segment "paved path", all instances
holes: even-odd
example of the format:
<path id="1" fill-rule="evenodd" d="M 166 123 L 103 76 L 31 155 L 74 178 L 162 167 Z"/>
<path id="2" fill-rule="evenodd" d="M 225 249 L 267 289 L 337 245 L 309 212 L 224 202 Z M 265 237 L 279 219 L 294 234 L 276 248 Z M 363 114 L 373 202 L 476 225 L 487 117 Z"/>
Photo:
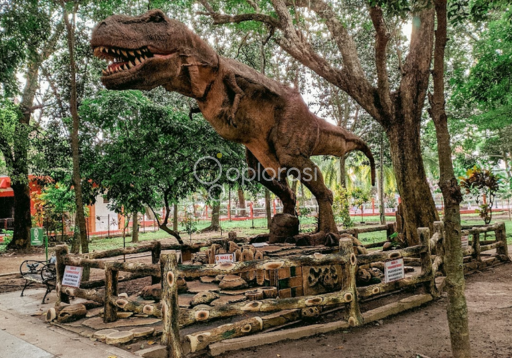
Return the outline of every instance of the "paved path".
<path id="1" fill-rule="evenodd" d="M 18 358 L 22 357 L 33 358 L 50 358 L 54 357 L 71 358 L 106 358 L 110 357 L 123 358 L 130 358 L 139 357 L 123 350 L 86 338 L 65 330 L 41 322 L 40 313 L 53 306 L 55 298 L 53 294 L 49 303 L 42 305 L 41 300 L 45 290 L 41 289 L 25 291 L 25 297 L 20 297 L 20 292 L 14 292 L 0 295 L 0 341 L 2 345 L 0 356 L 4 358 Z"/>

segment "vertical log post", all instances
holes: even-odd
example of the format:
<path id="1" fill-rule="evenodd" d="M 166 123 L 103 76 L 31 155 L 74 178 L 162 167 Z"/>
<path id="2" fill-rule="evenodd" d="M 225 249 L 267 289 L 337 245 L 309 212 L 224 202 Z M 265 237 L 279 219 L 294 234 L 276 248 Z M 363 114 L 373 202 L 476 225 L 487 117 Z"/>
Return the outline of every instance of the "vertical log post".
<path id="1" fill-rule="evenodd" d="M 481 261 L 481 257 L 480 240 L 480 236 L 478 231 L 475 231 L 472 235 L 472 247 L 474 250 L 474 252 L 472 254 L 472 258 L 476 260 L 477 261 Z M 477 228 L 472 228 L 475 229 Z"/>
<path id="2" fill-rule="evenodd" d="M 389 223 L 387 224 L 386 233 L 386 239 L 388 239 L 395 231 L 395 224 L 393 223 Z"/>
<path id="3" fill-rule="evenodd" d="M 496 253 L 502 261 L 508 262 L 510 259 L 508 251 L 507 238 L 505 226 L 504 222 L 497 224 L 498 228 L 495 232 L 496 238 L 497 241 L 501 241 L 502 242 L 502 246 L 496 248 Z"/>
<path id="4" fill-rule="evenodd" d="M 68 295 L 62 292 L 62 282 L 65 269 L 64 257 L 69 254 L 69 250 L 67 245 L 58 245 L 55 250 L 56 258 L 56 282 L 57 300 L 55 304 L 56 307 L 60 306 L 61 303 L 70 303 Z"/>
<path id="5" fill-rule="evenodd" d="M 160 262 L 161 248 L 161 242 L 157 241 L 156 240 L 153 244 L 152 253 L 152 264 L 157 264 Z M 152 276 L 152 285 L 156 284 L 161 282 L 160 278 L 156 276 Z"/>
<path id="6" fill-rule="evenodd" d="M 353 249 L 353 241 L 349 238 L 342 238 L 339 242 L 339 255 L 347 256 L 348 262 L 342 265 L 342 290 L 348 290 L 352 292 L 352 299 L 349 304 L 347 315 L 347 320 L 350 326 L 358 326 L 363 324 L 363 319 L 360 310 L 357 293 L 356 280 L 356 275 L 358 267 L 357 264 L 357 258 Z"/>
<path id="7" fill-rule="evenodd" d="M 435 250 L 436 258 L 439 257 L 438 261 L 439 260 L 441 260 L 441 264 L 438 265 L 438 271 L 440 268 L 440 270 L 445 277 L 446 273 L 444 269 L 444 265 L 442 263 L 444 260 L 444 249 L 445 245 L 444 241 L 445 239 L 444 224 L 442 221 L 435 221 L 433 227 L 434 225 L 434 234 L 437 233 L 440 237 L 435 248 L 431 248 L 431 253 L 434 249 Z M 435 280 L 436 273 L 437 272 L 433 272 L 434 278 Z"/>
<path id="8" fill-rule="evenodd" d="M 105 262 L 105 298 L 104 319 L 103 319 L 105 323 L 111 322 L 115 322 L 117 319 L 117 307 L 112 302 L 112 297 L 118 295 L 118 271 L 113 269 L 113 262 Z"/>
<path id="9" fill-rule="evenodd" d="M 429 228 L 418 228 L 417 230 L 421 246 L 426 247 L 426 251 L 420 254 L 421 268 L 421 275 L 424 277 L 431 277 L 431 280 L 425 282 L 424 286 L 427 292 L 435 298 L 438 294 L 435 282 L 435 277 L 432 266 L 431 250 L 430 243 L 430 232 Z"/>
<path id="10" fill-rule="evenodd" d="M 162 344 L 167 347 L 166 358 L 180 358 L 183 356 L 179 331 L 179 317 L 178 294 L 178 287 L 177 282 L 179 274 L 177 266 L 177 259 L 176 254 L 165 254 L 161 256 L 160 266 L 161 264 L 162 286 L 162 313 L 163 323 Z"/>

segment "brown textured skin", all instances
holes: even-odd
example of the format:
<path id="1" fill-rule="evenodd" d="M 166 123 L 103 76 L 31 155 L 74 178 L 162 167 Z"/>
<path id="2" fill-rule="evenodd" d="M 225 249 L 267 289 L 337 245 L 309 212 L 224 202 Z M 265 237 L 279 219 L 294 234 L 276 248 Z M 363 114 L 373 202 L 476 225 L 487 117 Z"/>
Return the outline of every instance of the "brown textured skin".
<path id="1" fill-rule="evenodd" d="M 120 48 L 131 50 L 146 47 L 154 54 L 168 54 L 165 58 L 152 57 L 137 68 L 102 77 L 103 85 L 112 90 L 139 89 L 147 90 L 160 86 L 195 99 L 202 114 L 223 138 L 243 144 L 247 149 L 247 164 L 260 174 L 259 181 L 278 196 L 284 204 L 284 213 L 295 214 L 295 198 L 286 181 L 285 174 L 267 180 L 261 176 L 264 167 L 269 178 L 271 174 L 290 168 L 297 168 L 290 173 L 301 172 L 301 180 L 316 197 L 319 207 L 319 220 L 318 235 L 337 232 L 332 210 L 332 193 L 325 185 L 320 171 L 309 157 L 316 155 L 329 155 L 342 156 L 353 150 L 360 150 L 369 158 L 372 168 L 372 185 L 375 177 L 374 159 L 367 145 L 358 137 L 345 129 L 333 125 L 311 113 L 297 91 L 267 77 L 249 67 L 234 60 L 220 57 L 209 45 L 180 22 L 168 18 L 159 10 L 152 10 L 141 16 L 135 17 L 113 15 L 97 25 L 93 32 L 91 43 L 93 48 L 100 46 Z M 318 175 L 308 181 L 307 171 Z"/>

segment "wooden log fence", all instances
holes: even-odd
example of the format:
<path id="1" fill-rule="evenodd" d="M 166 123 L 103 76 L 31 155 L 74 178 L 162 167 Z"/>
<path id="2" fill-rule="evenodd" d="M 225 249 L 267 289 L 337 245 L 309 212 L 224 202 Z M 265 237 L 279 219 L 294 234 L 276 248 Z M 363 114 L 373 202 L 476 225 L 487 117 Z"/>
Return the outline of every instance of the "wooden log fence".
<path id="1" fill-rule="evenodd" d="M 257 312 L 294 312 L 294 317 L 304 309 L 315 307 L 337 307 L 345 305 L 347 326 L 358 326 L 366 323 L 365 317 L 373 317 L 371 311 L 361 314 L 359 300 L 408 287 L 424 285 L 427 298 L 420 301 L 427 302 L 439 296 L 435 281 L 436 275 L 443 270 L 444 241 L 444 228 L 442 222 L 436 222 L 431 236 L 428 228 L 417 229 L 421 244 L 398 250 L 373 252 L 366 254 L 354 255 L 352 239 L 341 238 L 338 253 L 289 256 L 276 258 L 272 257 L 266 260 L 204 265 L 178 265 L 176 253 L 162 253 L 162 251 L 180 249 L 179 245 L 162 245 L 155 243 L 136 248 L 121 249 L 83 255 L 70 255 L 65 245 L 57 247 L 57 284 L 60 302 L 69 302 L 69 295 L 105 303 L 104 322 L 116 321 L 118 309 L 160 317 L 163 321 L 162 343 L 167 347 L 167 357 L 180 358 L 183 354 L 179 332 L 180 328 L 199 322 Z M 208 307 L 202 306 L 180 311 L 177 294 L 178 277 L 194 279 L 203 276 L 237 274 L 258 270 L 276 270 L 282 268 L 302 266 L 319 266 L 340 264 L 342 272 L 342 286 L 339 291 L 316 295 L 287 298 L 274 298 L 240 302 Z M 362 287 L 355 286 L 358 267 L 399 258 L 414 258 L 421 267 L 421 273 L 397 281 Z M 471 244 L 463 253 L 479 263 L 482 259 L 482 252 L 495 249 L 497 253 L 491 262 L 509 261 L 504 224 L 500 223 L 489 226 L 464 229 L 464 233 L 472 236 Z M 251 334 L 263 330 L 264 315 L 187 336 L 188 350 L 197 351 L 224 339 L 227 333 L 232 338 Z M 118 296 L 118 286 L 120 272 L 130 272 L 129 278 L 151 276 L 153 283 L 161 282 L 163 291 L 161 304 L 145 304 Z M 76 288 L 62 287 L 62 279 L 65 265 L 103 269 L 105 273 L 105 293 L 103 297 L 87 287 Z M 152 264 L 129 262 L 105 261 L 101 259 L 151 250 Z M 390 224 L 369 228 L 352 229 L 345 232 L 356 236 L 360 233 L 386 230 L 388 234 L 393 228 Z M 480 242 L 480 233 L 494 233 L 495 240 Z M 380 307 L 374 310 L 378 316 L 386 316 L 388 311 Z M 394 305 L 391 315 L 410 305 Z M 199 249 L 198 245 L 187 249 Z"/>

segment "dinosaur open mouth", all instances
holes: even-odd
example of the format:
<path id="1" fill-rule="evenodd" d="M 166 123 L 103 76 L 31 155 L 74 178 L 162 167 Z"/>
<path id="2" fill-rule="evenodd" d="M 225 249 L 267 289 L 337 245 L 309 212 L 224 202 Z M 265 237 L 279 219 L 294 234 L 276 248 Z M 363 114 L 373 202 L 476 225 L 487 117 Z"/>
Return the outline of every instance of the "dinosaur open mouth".
<path id="1" fill-rule="evenodd" d="M 94 55 L 99 58 L 106 59 L 109 63 L 106 69 L 102 70 L 103 76 L 108 76 L 135 68 L 142 65 L 146 61 L 149 59 L 159 55 L 154 54 L 146 47 L 135 50 L 130 50 L 121 48 L 117 48 L 102 46 L 94 47 Z"/>

